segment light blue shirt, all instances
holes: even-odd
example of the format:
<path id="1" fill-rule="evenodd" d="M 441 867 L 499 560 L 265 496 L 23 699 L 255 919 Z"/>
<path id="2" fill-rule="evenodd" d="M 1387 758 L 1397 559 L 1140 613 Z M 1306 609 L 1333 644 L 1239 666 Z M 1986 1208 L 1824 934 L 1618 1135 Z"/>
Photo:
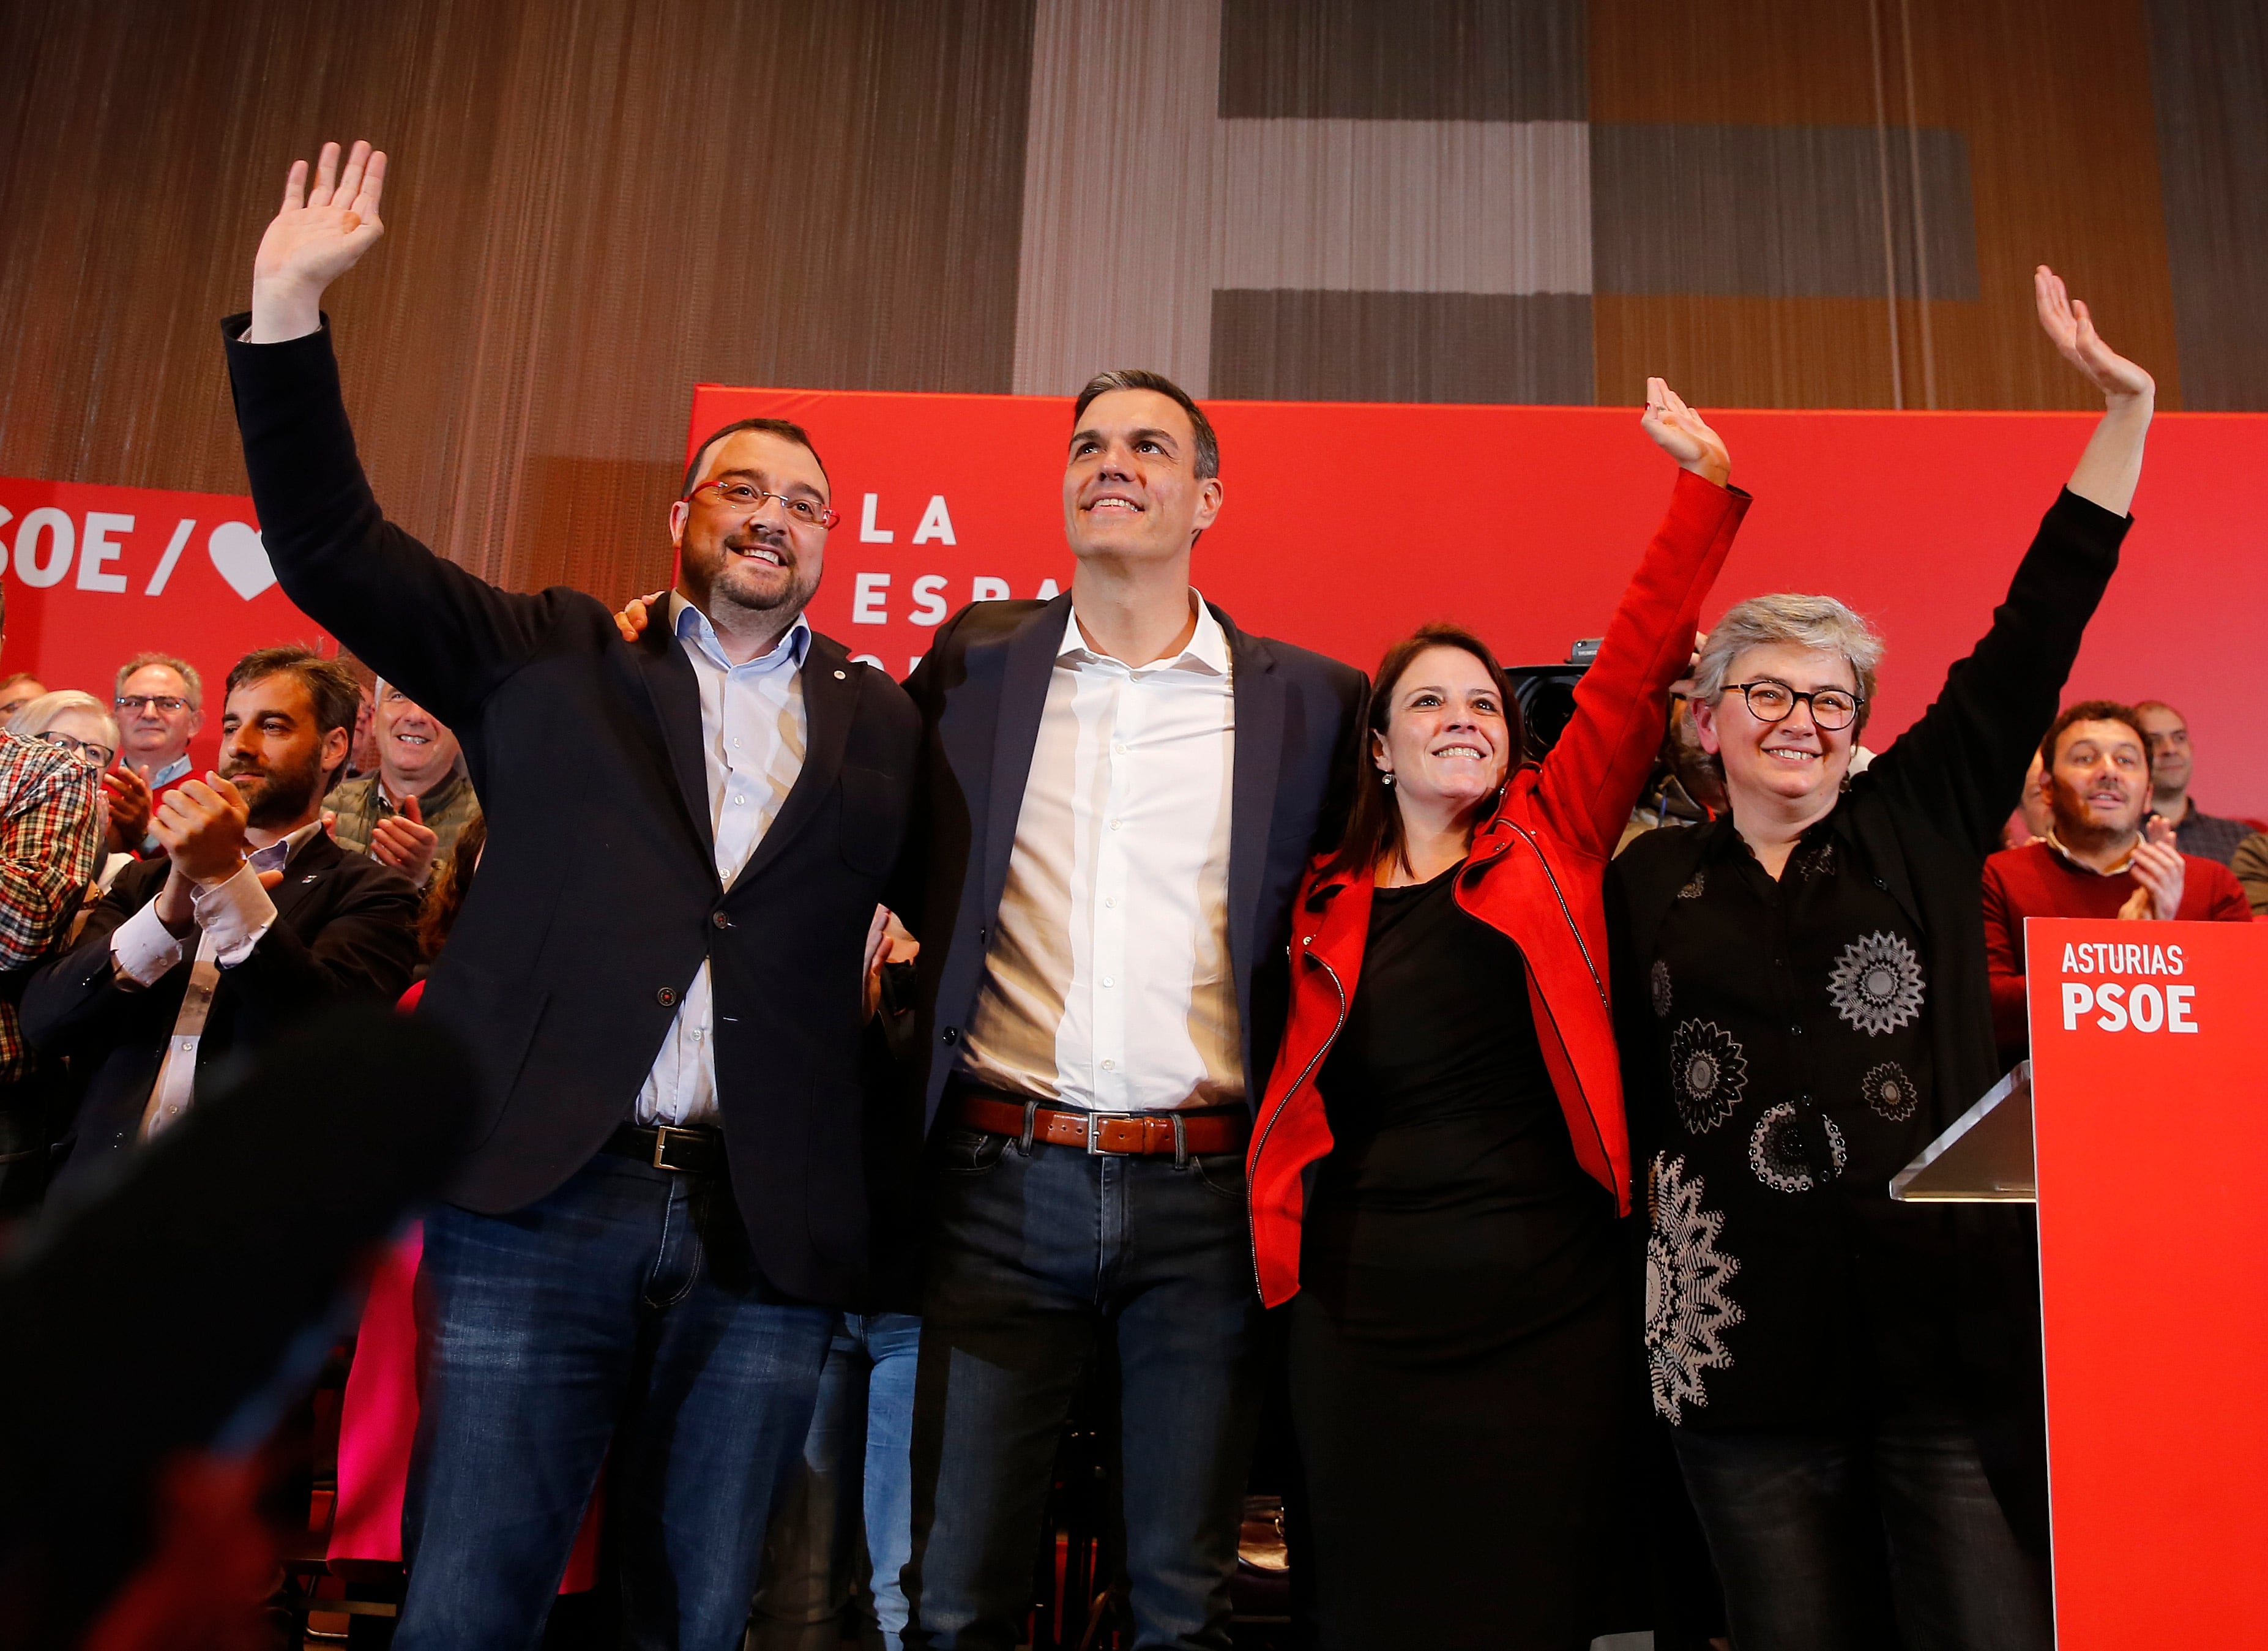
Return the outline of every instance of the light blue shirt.
<path id="1" fill-rule="evenodd" d="M 800 678 L 813 634 L 801 615 L 773 651 L 742 666 L 729 664 L 710 619 L 681 594 L 673 591 L 668 605 L 673 633 L 694 669 L 700 701 L 703 750 L 716 870 L 721 886 L 729 888 L 757 848 L 799 775 L 807 747 L 807 721 Z M 641 1124 L 714 1125 L 718 1115 L 712 989 L 709 964 L 704 961 L 678 1008 L 677 1016 L 638 1096 L 637 1117 Z"/>

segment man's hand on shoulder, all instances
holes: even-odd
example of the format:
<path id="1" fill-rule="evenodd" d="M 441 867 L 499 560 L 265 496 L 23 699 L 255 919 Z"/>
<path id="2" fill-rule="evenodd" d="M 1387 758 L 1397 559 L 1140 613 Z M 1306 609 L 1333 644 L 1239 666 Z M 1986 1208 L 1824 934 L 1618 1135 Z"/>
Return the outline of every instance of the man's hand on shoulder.
<path id="1" fill-rule="evenodd" d="M 255 256 L 250 323 L 244 341 L 255 343 L 280 343 L 313 333 L 320 326 L 320 301 L 327 287 L 357 262 L 385 232 L 379 212 L 387 164 L 387 155 L 357 140 L 341 171 L 339 144 L 325 144 L 315 165 L 311 186 L 307 162 L 296 160 L 290 168 L 280 210 L 266 230 Z"/>

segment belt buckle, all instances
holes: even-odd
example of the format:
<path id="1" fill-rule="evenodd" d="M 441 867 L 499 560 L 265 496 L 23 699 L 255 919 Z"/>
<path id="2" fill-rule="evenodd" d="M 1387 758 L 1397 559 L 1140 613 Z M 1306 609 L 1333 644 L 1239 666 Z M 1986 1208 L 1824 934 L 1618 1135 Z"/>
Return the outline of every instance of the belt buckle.
<path id="1" fill-rule="evenodd" d="M 1086 1115 L 1086 1153 L 1090 1156 L 1117 1156 L 1132 1155 L 1123 1151 L 1115 1151 L 1101 1146 L 1098 1140 L 1098 1124 L 1107 1121 L 1138 1120 L 1145 1115 L 1139 1112 L 1130 1111 L 1108 1113 L 1089 1111 Z"/>
<path id="2" fill-rule="evenodd" d="M 698 1139 L 697 1131 L 679 1128 L 659 1123 L 655 1125 L 656 1136 L 651 1163 L 652 1168 L 673 1173 L 688 1173 L 688 1167 L 666 1161 L 670 1151 L 671 1138 L 675 1135 L 690 1140 Z"/>

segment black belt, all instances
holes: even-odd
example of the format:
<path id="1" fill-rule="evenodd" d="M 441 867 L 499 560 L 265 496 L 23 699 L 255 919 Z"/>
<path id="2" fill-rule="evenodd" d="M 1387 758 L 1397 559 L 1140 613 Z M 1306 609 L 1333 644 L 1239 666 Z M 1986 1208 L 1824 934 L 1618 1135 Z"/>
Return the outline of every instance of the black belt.
<path id="1" fill-rule="evenodd" d="M 683 1173 L 711 1175 L 724 1173 L 725 1164 L 722 1131 L 712 1128 L 684 1128 L 668 1125 L 644 1126 L 626 1123 L 619 1126 L 601 1146 L 604 1152 L 644 1161 L 657 1168 Z"/>

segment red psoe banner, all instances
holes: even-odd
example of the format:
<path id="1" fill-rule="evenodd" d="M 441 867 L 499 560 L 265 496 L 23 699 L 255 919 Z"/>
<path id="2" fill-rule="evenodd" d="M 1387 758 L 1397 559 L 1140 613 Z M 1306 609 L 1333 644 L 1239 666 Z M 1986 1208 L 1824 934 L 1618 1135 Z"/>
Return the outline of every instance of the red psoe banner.
<path id="1" fill-rule="evenodd" d="M 1640 431 L 1638 409 L 1439 406 L 1214 402 L 1206 408 L 1220 435 L 1226 504 L 1195 553 L 1193 581 L 1242 624 L 1372 668 L 1388 642 L 1430 619 L 1469 624 L 1516 664 L 1563 660 L 1572 640 L 1601 633 L 1668 498 L 1672 465 Z M 1981 638 L 2034 531 L 2083 448 L 2095 420 L 2088 415 L 1711 411 L 1732 451 L 1735 481 L 1757 498 L 1705 615 L 1764 591 L 1838 594 L 1885 631 L 1889 650 L 1865 741 L 1879 750 L 1930 702 L 1950 665 Z M 1069 584 L 1060 489 L 1072 405 L 1066 398 L 696 387 L 686 447 L 740 416 L 787 416 L 806 425 L 828 468 L 842 522 L 830 535 L 812 623 L 902 677 L 937 623 L 970 599 L 1033 596 Z M 2169 414 L 2157 421 L 2122 571 L 2091 629 L 2066 697 L 2164 697 L 2186 712 L 2198 752 L 2196 796 L 2210 812 L 2268 816 L 2268 765 L 2257 761 L 2257 691 L 2240 665 L 2257 653 L 2268 586 L 2258 478 L 2268 474 L 2268 416 Z"/>
<path id="2" fill-rule="evenodd" d="M 110 701 L 117 667 L 136 652 L 157 650 L 183 658 L 201 673 L 205 683 L 205 719 L 191 754 L 202 764 L 217 754 L 223 682 L 233 661 L 255 647 L 302 641 L 329 652 L 335 645 L 277 588 L 247 498 L 0 478 L 0 557 L 7 599 L 0 672 L 30 671 L 50 689 L 79 689 Z"/>
<path id="3" fill-rule="evenodd" d="M 2263 1242 L 2259 1174 L 2268 1152 L 2268 1043 L 2260 1032 L 2268 999 L 2268 925 L 2033 919 L 2026 923 L 2058 1635 L 2063 1651 L 2260 1643 L 2257 1563 L 2268 1546 L 2268 1411 L 2257 1388 L 2268 1348 L 2268 1242 Z"/>

